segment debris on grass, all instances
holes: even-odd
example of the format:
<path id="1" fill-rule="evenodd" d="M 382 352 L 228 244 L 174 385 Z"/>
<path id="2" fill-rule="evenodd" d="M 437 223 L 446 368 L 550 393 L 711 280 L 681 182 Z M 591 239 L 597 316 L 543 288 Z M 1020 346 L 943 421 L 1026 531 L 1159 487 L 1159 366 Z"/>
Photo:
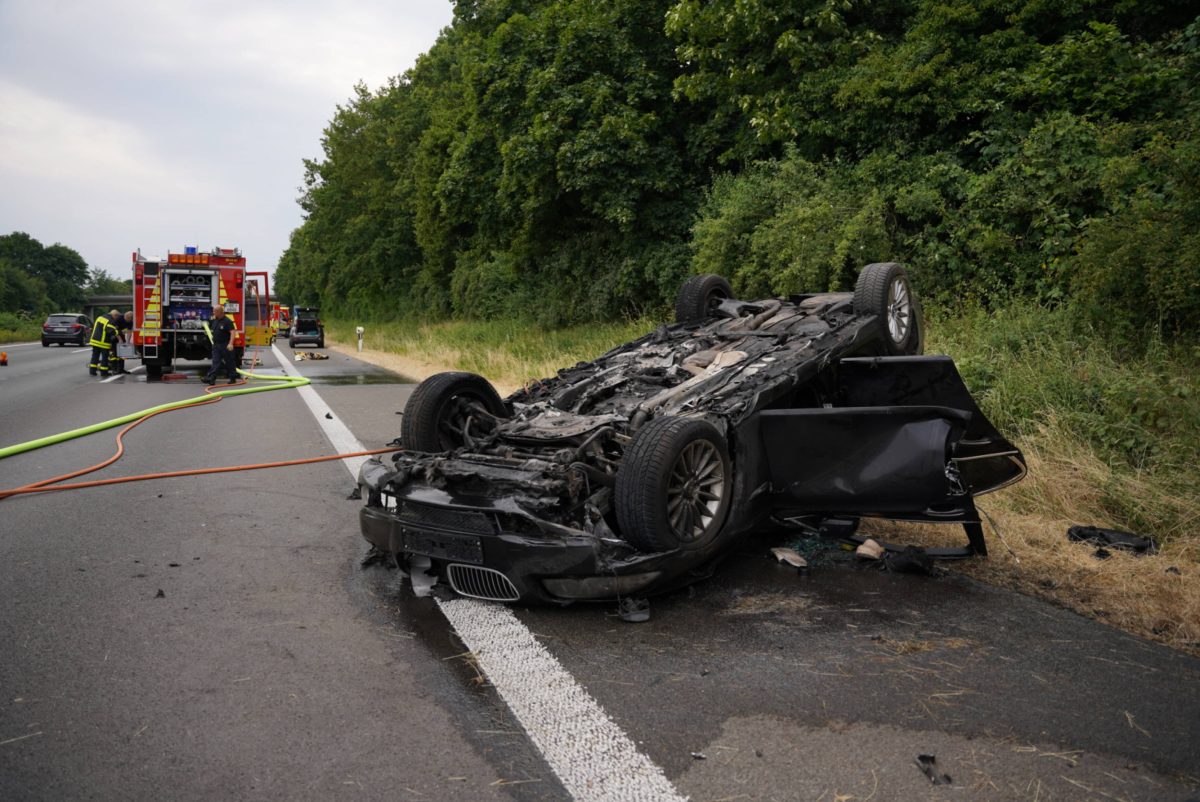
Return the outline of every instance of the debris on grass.
<path id="1" fill-rule="evenodd" d="M 1157 545 L 1152 538 L 1123 531 L 1092 526 L 1077 526 L 1068 528 L 1067 538 L 1072 542 L 1085 543 L 1097 547 L 1096 556 L 1101 556 L 1099 552 L 1105 552 L 1104 557 L 1109 557 L 1108 548 L 1123 550 L 1139 555 L 1158 553 Z"/>

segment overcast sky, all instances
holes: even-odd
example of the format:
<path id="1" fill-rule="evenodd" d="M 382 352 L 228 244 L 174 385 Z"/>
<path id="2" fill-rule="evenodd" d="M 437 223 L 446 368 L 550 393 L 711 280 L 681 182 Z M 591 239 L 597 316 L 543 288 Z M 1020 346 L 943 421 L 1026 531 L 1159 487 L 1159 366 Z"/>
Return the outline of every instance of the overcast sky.
<path id="1" fill-rule="evenodd" d="M 296 202 L 303 175 L 302 159 L 320 157 L 320 134 L 339 103 L 349 99 L 358 80 L 374 89 L 409 68 L 452 18 L 451 0 L 340 0 L 333 2 L 295 0 L 0 0 L 0 235 L 22 230 L 47 245 L 58 242 L 78 250 L 88 263 L 124 279 L 130 268 L 130 253 L 139 247 L 147 256 L 182 250 L 185 245 L 241 247 L 251 267 L 273 269 L 302 216 Z"/>

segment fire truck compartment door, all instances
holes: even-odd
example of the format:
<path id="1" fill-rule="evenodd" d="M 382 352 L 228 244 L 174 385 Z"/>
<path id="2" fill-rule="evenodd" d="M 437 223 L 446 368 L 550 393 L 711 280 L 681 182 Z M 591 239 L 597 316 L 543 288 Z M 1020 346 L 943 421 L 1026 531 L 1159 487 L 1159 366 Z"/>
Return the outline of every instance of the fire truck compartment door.
<path id="1" fill-rule="evenodd" d="M 270 319 L 270 296 L 267 282 L 268 277 L 266 272 L 248 271 L 246 274 L 244 324 L 246 346 L 268 346 L 274 341 L 274 333 Z"/>

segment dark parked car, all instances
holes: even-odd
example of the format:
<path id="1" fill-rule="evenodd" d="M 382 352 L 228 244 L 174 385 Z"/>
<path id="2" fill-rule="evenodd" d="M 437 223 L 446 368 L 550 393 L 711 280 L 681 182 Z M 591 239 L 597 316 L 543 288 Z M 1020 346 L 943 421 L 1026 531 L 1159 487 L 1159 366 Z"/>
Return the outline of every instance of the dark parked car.
<path id="1" fill-rule="evenodd" d="M 289 347 L 294 348 L 298 345 L 307 344 L 321 348 L 325 348 L 324 331 L 323 324 L 317 315 L 317 309 L 306 307 L 298 307 L 289 334 Z"/>
<path id="2" fill-rule="evenodd" d="M 47 347 L 52 343 L 57 343 L 61 345 L 72 344 L 79 346 L 86 346 L 90 339 L 92 322 L 86 315 L 70 313 L 50 314 L 42 326 L 41 343 L 43 347 Z"/>
<path id="3" fill-rule="evenodd" d="M 446 581 L 460 595 L 503 601 L 565 601 L 646 595 L 691 581 L 744 534 L 769 523 L 815 529 L 834 522 L 848 534 L 863 516 L 963 525 L 967 546 L 928 551 L 939 558 L 987 554 L 974 497 L 1022 478 L 1024 457 L 980 412 L 948 356 L 922 356 L 921 311 L 902 265 L 882 262 L 864 267 L 853 293 L 808 294 L 748 302 L 735 299 L 726 280 L 712 275 L 690 278 L 677 295 L 676 322 L 501 399 L 485 379 L 470 373 L 439 373 L 418 385 L 407 404 L 401 426 L 402 453 L 366 461 L 359 479 L 366 503 L 360 512 L 361 531 L 374 548 Z"/>

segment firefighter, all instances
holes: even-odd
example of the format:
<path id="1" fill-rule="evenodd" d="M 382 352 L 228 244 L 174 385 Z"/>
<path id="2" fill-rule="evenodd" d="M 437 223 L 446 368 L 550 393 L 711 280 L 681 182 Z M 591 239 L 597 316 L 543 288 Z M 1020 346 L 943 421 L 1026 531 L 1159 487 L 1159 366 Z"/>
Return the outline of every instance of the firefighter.
<path id="1" fill-rule="evenodd" d="M 238 381 L 234 340 L 238 332 L 231 318 L 227 317 L 223 306 L 215 304 L 210 324 L 210 336 L 212 340 L 212 365 L 208 374 L 203 378 L 203 382 L 210 385 L 215 384 L 217 375 L 223 367 L 226 371 L 229 385 Z"/>
<path id="2" fill-rule="evenodd" d="M 110 314 L 113 318 L 113 323 L 117 333 L 117 344 L 129 342 L 130 338 L 129 332 L 132 328 L 133 312 L 129 310 L 122 315 L 114 310 Z M 115 349 L 110 358 L 111 373 L 115 375 L 126 373 L 124 362 Z"/>
<path id="3" fill-rule="evenodd" d="M 89 344 L 93 347 L 89 371 L 89 375 L 107 375 L 110 369 L 109 364 L 109 357 L 117 338 L 117 331 L 112 319 L 118 313 L 114 310 L 107 315 L 99 315 L 94 323 Z"/>

